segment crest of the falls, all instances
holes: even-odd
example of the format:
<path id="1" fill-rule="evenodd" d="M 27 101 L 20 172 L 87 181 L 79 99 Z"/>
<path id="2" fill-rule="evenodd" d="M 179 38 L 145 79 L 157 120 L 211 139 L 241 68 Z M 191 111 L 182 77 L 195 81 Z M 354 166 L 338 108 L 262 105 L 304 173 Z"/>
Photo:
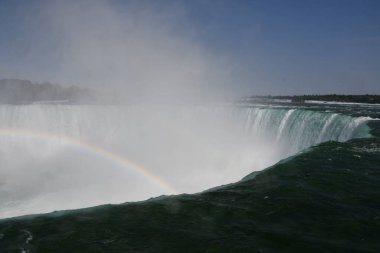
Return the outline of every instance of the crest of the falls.
<path id="1" fill-rule="evenodd" d="M 236 181 L 253 171 L 262 169 L 286 157 L 313 145 L 330 140 L 345 141 L 351 138 L 368 136 L 368 128 L 365 123 L 368 119 L 364 117 L 352 117 L 336 113 L 298 109 L 259 107 L 213 106 L 180 106 L 175 108 L 168 106 L 96 106 L 74 105 L 34 105 L 14 106 L 2 105 L 0 109 L 0 200 L 0 217 L 88 206 L 106 203 L 116 203 L 141 199 L 171 193 L 167 189 L 174 189 L 178 192 L 194 192 Z"/>

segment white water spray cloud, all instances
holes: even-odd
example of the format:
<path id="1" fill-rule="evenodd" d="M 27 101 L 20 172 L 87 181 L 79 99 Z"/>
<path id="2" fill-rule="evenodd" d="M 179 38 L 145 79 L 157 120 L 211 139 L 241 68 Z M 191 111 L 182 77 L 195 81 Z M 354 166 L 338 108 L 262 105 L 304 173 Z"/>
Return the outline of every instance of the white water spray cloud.
<path id="1" fill-rule="evenodd" d="M 150 100 L 154 98 L 180 101 L 184 99 L 194 99 L 227 96 L 226 88 L 230 82 L 231 62 L 222 56 L 211 55 L 197 40 L 196 31 L 189 25 L 183 25 L 186 18 L 186 11 L 179 5 L 172 5 L 161 8 L 153 4 L 148 5 L 144 2 L 126 2 L 117 6 L 116 2 L 96 0 L 92 1 L 47 1 L 44 14 L 55 33 L 60 35 L 56 50 L 62 51 L 56 79 L 66 83 L 75 83 L 97 88 L 107 92 L 113 91 L 122 92 L 127 99 L 145 99 Z"/>

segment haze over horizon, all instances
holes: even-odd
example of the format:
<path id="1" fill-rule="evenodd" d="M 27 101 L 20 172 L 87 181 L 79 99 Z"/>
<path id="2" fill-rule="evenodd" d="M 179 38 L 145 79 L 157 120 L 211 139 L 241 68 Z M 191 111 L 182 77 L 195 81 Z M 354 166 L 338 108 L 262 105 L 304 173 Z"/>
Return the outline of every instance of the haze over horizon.
<path id="1" fill-rule="evenodd" d="M 264 1 L 207 1 L 203 0 L 189 1 L 100 1 L 22 1 L 0 0 L 0 29 L 2 37 L 0 41 L 0 78 L 16 78 L 42 82 L 46 81 L 68 85 L 76 85 L 87 88 L 120 90 L 131 96 L 141 98 L 155 96 L 172 97 L 182 94 L 193 97 L 219 95 L 223 96 L 317 94 L 380 94 L 380 62 L 380 2 L 375 0 L 351 1 L 280 1 L 276 0 Z"/>

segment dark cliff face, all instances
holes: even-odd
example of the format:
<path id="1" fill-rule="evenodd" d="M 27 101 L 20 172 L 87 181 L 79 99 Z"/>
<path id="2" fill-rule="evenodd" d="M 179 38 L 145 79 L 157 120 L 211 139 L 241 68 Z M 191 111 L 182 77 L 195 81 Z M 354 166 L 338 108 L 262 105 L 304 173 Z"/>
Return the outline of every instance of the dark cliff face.
<path id="1" fill-rule="evenodd" d="M 11 79 L 2 79 L 0 82 L 0 104 L 22 104 L 45 103 L 67 103 L 71 104 L 80 103 L 85 103 L 95 99 L 95 92 L 91 91 L 87 89 L 83 89 L 75 86 L 63 87 L 57 84 L 46 83 L 38 84 L 27 80 Z"/>

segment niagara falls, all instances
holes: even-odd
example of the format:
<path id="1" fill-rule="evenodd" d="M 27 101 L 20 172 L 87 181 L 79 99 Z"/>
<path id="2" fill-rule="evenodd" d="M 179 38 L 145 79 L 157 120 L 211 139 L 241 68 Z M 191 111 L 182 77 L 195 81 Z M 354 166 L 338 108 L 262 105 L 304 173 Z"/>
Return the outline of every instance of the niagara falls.
<path id="1" fill-rule="evenodd" d="M 13 216 L 90 206 L 106 203 L 117 203 L 140 200 L 165 194 L 186 193 L 193 193 L 236 181 L 253 171 L 266 168 L 280 160 L 321 142 L 333 140 L 340 141 L 369 136 L 369 130 L 365 123 L 370 119 L 366 117 L 353 117 L 330 113 L 282 107 L 269 108 L 261 106 L 221 106 L 183 106 L 175 109 L 165 106 L 99 106 L 77 105 L 48 105 L 8 105 L 0 106 L 0 134 L 3 166 L 8 170 L 2 170 L 2 178 L 6 179 L 3 184 L 1 194 L 3 200 L 0 213 L 2 217 Z"/>
<path id="2" fill-rule="evenodd" d="M 249 0 L 66 0 L 2 0 L 0 7 L 0 253 L 191 252 L 241 252 L 274 253 L 319 252 L 380 252 L 380 42 L 380 2 L 373 0 L 354 1 Z"/>

